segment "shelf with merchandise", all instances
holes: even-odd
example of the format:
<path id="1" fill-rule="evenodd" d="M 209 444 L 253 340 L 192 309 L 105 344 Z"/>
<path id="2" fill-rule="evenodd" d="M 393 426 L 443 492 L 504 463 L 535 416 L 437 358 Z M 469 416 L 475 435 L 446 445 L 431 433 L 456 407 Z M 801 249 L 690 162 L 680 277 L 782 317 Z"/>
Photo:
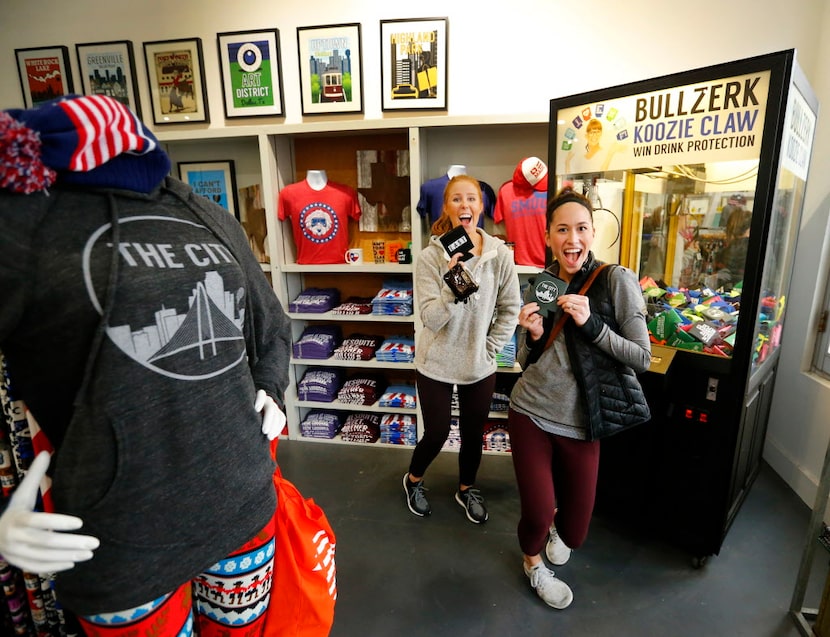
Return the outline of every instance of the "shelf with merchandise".
<path id="1" fill-rule="evenodd" d="M 289 435 L 298 439 L 349 444 L 389 444 L 393 446 L 414 446 L 419 411 L 414 407 L 391 406 L 382 404 L 386 400 L 393 400 L 385 395 L 387 391 L 394 391 L 391 384 L 373 403 L 365 405 L 342 401 L 338 395 L 333 401 L 299 399 L 294 390 L 289 391 L 288 398 L 292 400 L 298 414 L 296 423 L 289 422 Z M 373 440 L 361 440 L 364 435 L 376 438 Z M 392 442 L 391 437 L 398 437 L 398 442 Z M 409 429 L 408 433 L 404 433 L 402 428 Z M 355 426 L 360 428 L 356 435 Z M 370 424 L 373 420 L 376 429 Z"/>
<path id="2" fill-rule="evenodd" d="M 503 116 L 399 116 L 376 120 L 340 118 L 318 118 L 284 125 L 265 118 L 254 123 L 204 127 L 169 126 L 155 132 L 175 163 L 185 161 L 234 160 L 238 188 L 259 185 L 267 232 L 263 252 L 271 260 L 262 266 L 285 310 L 303 289 L 311 286 L 339 288 L 343 300 L 353 294 L 372 297 L 387 277 L 413 280 L 415 261 L 428 238 L 430 222 L 417 212 L 421 183 L 446 172 L 449 165 L 466 164 L 469 173 L 497 188 L 511 177 L 517 162 L 528 156 L 547 157 L 547 113 Z M 278 219 L 278 199 L 280 190 L 305 178 L 308 171 L 325 170 L 328 179 L 358 189 L 357 151 L 402 152 L 400 176 L 409 177 L 405 204 L 399 223 L 380 227 L 365 223 L 370 217 L 362 213 L 364 223 L 350 221 L 349 248 L 363 248 L 363 264 L 348 264 L 339 253 L 333 263 L 297 263 L 297 253 L 289 225 Z M 306 326 L 319 324 L 340 325 L 346 337 L 351 332 L 376 332 L 380 334 L 414 336 L 421 327 L 415 296 L 412 316 L 315 314 L 306 312 L 287 312 L 292 325 L 292 340 L 296 340 Z M 286 402 L 291 437 L 299 437 L 299 422 L 311 408 L 320 408 L 297 400 L 296 386 L 306 369 L 312 366 L 341 367 L 346 374 L 373 370 L 414 383 L 414 363 L 303 359 L 291 358 Z M 410 263 L 396 263 L 389 253 L 382 264 L 373 263 L 372 242 L 379 240 L 411 248 Z M 484 228 L 493 235 L 505 232 L 488 217 Z M 519 276 L 537 273 L 538 268 L 516 265 Z M 499 375 L 513 376 L 519 368 L 498 368 Z M 343 444 L 365 444 L 330 440 L 319 440 Z M 374 446 L 401 447 L 377 442 Z"/>
<path id="3" fill-rule="evenodd" d="M 354 445 L 361 446 L 367 446 L 375 448 L 398 449 L 407 450 L 411 455 L 414 445 L 391 443 L 381 442 L 380 440 L 373 442 L 345 441 L 341 439 L 340 435 L 330 438 L 319 438 L 307 436 L 303 436 L 298 433 L 293 439 L 301 440 L 305 442 L 310 442 L 326 444 Z"/>
<path id="4" fill-rule="evenodd" d="M 287 314 L 292 320 L 303 321 L 333 321 L 378 322 L 399 323 L 410 324 L 415 322 L 414 315 L 405 316 L 387 315 L 367 314 L 359 315 L 337 314 L 330 311 L 323 313 L 303 313 L 287 312 Z"/>
<path id="5" fill-rule="evenodd" d="M 379 337 L 383 340 L 394 336 L 413 339 L 417 320 L 414 314 L 410 277 L 392 278 L 375 274 L 362 274 L 358 275 L 306 273 L 286 277 L 286 288 L 291 301 L 287 307 L 289 317 L 292 321 L 292 330 L 295 341 L 311 325 L 334 325 L 338 327 L 340 337 L 345 339 L 355 335 Z M 297 303 L 298 299 L 308 298 L 307 292 L 311 292 L 311 296 L 336 293 L 340 298 L 329 302 L 334 307 L 323 312 L 310 312 L 296 311 L 304 308 Z M 380 362 L 368 361 L 341 360 L 336 363 L 345 366 L 384 365 Z M 390 286 L 400 286 L 402 297 L 393 299 L 394 305 L 384 305 L 384 298 L 400 293 Z M 355 311 L 370 312 L 366 313 L 350 313 Z M 404 363 L 392 363 L 399 366 Z"/>
<path id="6" fill-rule="evenodd" d="M 392 245 L 402 248 L 410 246 L 412 241 L 411 193 L 412 183 L 408 128 L 396 128 L 347 134 L 341 131 L 335 134 L 296 135 L 290 138 L 274 137 L 273 144 L 279 188 L 276 194 L 280 214 L 273 219 L 281 266 L 285 272 L 325 271 L 411 271 L 411 265 L 397 263 L 397 254 L 392 254 Z M 300 224 L 308 222 L 298 216 L 305 213 L 305 198 L 320 192 L 318 205 L 324 212 L 329 196 L 343 202 L 343 192 L 353 195 L 360 207 L 359 220 L 343 209 L 336 209 L 336 218 L 329 213 L 321 212 L 320 219 L 333 218 L 326 229 L 330 234 L 321 239 Z M 345 251 L 360 248 L 363 253 L 363 263 L 346 263 Z M 307 176 L 324 174 L 323 187 L 301 187 Z M 379 245 L 380 263 L 375 262 Z"/>
<path id="7" fill-rule="evenodd" d="M 337 411 L 365 412 L 406 414 L 415 416 L 418 411 L 414 408 L 407 408 L 382 406 L 377 402 L 370 405 L 364 405 L 341 402 L 337 400 L 330 402 L 298 400 L 295 404 L 299 407 Z"/>
<path id="8" fill-rule="evenodd" d="M 403 274 L 411 274 L 414 267 L 410 264 L 395 264 L 391 263 L 377 264 L 373 264 L 367 263 L 358 265 L 336 264 L 302 264 L 290 263 L 281 265 L 280 269 L 284 272 L 289 273 L 314 273 L 337 274 L 390 274 L 394 275 Z"/>
<path id="9" fill-rule="evenodd" d="M 351 368 L 379 369 L 388 370 L 406 371 L 415 369 L 414 363 L 406 362 L 391 362 L 379 361 L 375 358 L 368 360 L 346 360 L 330 358 L 322 359 L 298 358 L 292 356 L 290 360 L 290 365 L 301 366 L 342 367 Z"/>

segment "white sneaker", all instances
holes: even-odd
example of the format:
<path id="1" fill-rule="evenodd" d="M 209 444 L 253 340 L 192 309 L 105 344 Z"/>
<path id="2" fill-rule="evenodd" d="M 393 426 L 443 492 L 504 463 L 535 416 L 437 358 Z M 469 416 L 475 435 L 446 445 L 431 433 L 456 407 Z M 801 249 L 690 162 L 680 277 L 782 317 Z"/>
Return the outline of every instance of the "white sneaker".
<path id="1" fill-rule="evenodd" d="M 552 526 L 550 529 L 550 533 L 548 541 L 546 545 L 545 552 L 548 559 L 553 565 L 561 566 L 568 562 L 571 555 L 571 550 L 559 536 L 556 528 Z"/>
<path id="2" fill-rule="evenodd" d="M 561 580 L 555 577 L 554 572 L 548 569 L 541 561 L 539 564 L 529 569 L 523 562 L 523 570 L 530 580 L 531 585 L 536 591 L 539 597 L 548 605 L 557 609 L 563 609 L 569 606 L 573 600 L 573 593 L 569 586 Z"/>

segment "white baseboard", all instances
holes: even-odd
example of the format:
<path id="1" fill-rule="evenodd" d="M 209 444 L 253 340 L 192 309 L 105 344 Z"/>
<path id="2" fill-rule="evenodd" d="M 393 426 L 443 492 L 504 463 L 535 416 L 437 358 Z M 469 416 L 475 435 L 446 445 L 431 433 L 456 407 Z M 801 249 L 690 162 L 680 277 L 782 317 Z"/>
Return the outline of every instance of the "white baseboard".
<path id="1" fill-rule="evenodd" d="M 764 448 L 763 458 L 778 475 L 783 479 L 804 502 L 811 510 L 814 505 L 820 477 L 814 475 L 803 467 L 783 449 L 774 439 L 767 437 Z M 825 513 L 825 522 L 829 521 L 826 513 Z M 829 509 L 825 503 L 825 512 Z"/>

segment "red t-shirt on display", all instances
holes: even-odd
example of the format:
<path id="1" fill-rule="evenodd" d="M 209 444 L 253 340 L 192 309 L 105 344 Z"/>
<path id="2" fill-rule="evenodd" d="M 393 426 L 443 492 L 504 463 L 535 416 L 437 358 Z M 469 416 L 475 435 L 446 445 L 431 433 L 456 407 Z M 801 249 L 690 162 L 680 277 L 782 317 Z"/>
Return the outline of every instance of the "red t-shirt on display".
<path id="1" fill-rule="evenodd" d="M 349 247 L 349 236 L 348 225 L 349 219 L 359 220 L 361 213 L 356 191 L 348 186 L 329 181 L 322 190 L 314 190 L 304 181 L 286 186 L 279 192 L 278 203 L 278 220 L 283 221 L 290 218 L 293 237 L 297 251 L 297 264 L 328 264 L 344 262 L 344 255 Z"/>
<path id="2" fill-rule="evenodd" d="M 516 188 L 512 181 L 508 181 L 500 187 L 494 212 L 494 222 L 499 223 L 504 221 L 508 241 L 514 243 L 514 259 L 516 264 L 545 268 L 545 229 L 547 193 L 525 188 Z"/>
<path id="3" fill-rule="evenodd" d="M 512 179 L 501 186 L 499 190 L 493 216 L 494 223 L 504 222 L 508 241 L 514 243 L 514 260 L 516 264 L 544 268 L 546 264 L 545 228 L 548 183 L 546 166 L 538 157 L 529 157 L 524 159 L 516 166 Z"/>

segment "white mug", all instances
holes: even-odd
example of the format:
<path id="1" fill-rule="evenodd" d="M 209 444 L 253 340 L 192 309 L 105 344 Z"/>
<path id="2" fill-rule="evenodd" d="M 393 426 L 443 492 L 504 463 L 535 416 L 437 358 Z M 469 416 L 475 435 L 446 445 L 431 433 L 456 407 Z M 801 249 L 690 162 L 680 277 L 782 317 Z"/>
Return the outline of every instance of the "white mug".
<path id="1" fill-rule="evenodd" d="M 363 248 L 353 248 L 345 251 L 345 262 L 351 265 L 357 265 L 363 263 Z"/>

